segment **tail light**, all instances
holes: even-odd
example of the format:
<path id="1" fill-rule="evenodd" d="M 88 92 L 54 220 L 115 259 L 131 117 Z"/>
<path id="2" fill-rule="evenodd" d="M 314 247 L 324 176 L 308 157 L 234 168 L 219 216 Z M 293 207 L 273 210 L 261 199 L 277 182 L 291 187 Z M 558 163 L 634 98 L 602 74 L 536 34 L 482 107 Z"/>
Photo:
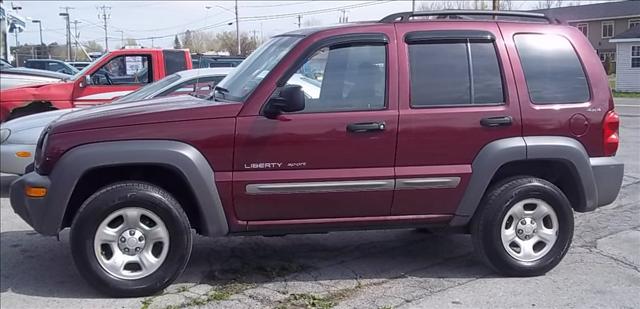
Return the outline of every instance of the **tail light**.
<path id="1" fill-rule="evenodd" d="M 607 113 L 604 118 L 603 125 L 603 148 L 605 156 L 611 156 L 615 155 L 619 145 L 619 116 L 612 110 Z"/>

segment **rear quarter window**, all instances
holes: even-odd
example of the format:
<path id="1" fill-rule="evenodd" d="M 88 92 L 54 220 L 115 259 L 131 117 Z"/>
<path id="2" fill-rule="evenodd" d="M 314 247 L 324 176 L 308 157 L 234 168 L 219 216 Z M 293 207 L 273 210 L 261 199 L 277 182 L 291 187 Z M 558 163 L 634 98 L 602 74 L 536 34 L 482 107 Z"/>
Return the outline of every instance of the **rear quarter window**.
<path id="1" fill-rule="evenodd" d="M 166 75 L 169 75 L 181 71 L 186 70 L 187 68 L 185 56 L 185 52 L 180 50 L 164 50 L 163 53 L 164 58 Z"/>
<path id="2" fill-rule="evenodd" d="M 581 103 L 589 101 L 590 97 L 588 83 L 581 63 L 571 43 L 564 37 L 557 35 L 535 34 L 516 34 L 514 39 L 524 74 L 531 103 L 538 104 Z"/>

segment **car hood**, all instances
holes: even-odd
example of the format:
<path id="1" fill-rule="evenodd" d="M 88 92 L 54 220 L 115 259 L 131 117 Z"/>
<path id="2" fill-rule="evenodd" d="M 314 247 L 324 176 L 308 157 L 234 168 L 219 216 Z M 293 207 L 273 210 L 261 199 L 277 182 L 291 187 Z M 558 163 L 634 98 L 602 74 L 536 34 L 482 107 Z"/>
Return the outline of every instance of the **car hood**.
<path id="1" fill-rule="evenodd" d="M 63 115 L 78 109 L 77 107 L 73 109 L 64 109 L 45 112 L 35 114 L 22 117 L 12 120 L 6 122 L 0 125 L 1 128 L 5 128 L 11 130 L 11 132 L 17 132 L 30 129 L 37 128 L 44 128 L 50 123 L 58 118 Z"/>
<path id="2" fill-rule="evenodd" d="M 29 102 L 34 101 L 55 101 L 70 100 L 73 91 L 74 83 L 72 82 L 68 82 L 58 81 L 60 82 L 42 83 L 33 84 L 2 90 L 2 99 L 0 102 L 9 101 Z"/>
<path id="3" fill-rule="evenodd" d="M 230 117 L 237 115 L 242 105 L 236 102 L 218 102 L 196 98 L 188 95 L 175 96 L 132 102 L 109 104 L 95 106 L 68 113 L 59 118 L 52 124 L 52 133 L 58 133 L 83 130 L 163 122 Z"/>

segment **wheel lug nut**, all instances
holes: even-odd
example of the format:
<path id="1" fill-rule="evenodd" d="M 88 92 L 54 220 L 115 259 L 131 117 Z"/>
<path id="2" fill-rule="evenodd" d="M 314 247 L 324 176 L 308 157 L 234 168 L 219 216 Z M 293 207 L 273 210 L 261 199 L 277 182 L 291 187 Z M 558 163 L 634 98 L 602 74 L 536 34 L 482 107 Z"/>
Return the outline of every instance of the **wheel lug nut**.
<path id="1" fill-rule="evenodd" d="M 126 252 L 129 252 L 129 248 L 124 248 L 125 253 Z"/>
<path id="2" fill-rule="evenodd" d="M 527 240 L 531 237 L 529 235 L 525 235 L 525 239 Z"/>
<path id="3" fill-rule="evenodd" d="M 129 233 L 130 236 L 132 236 L 136 233 L 135 232 L 134 230 L 130 230 Z"/>
<path id="4" fill-rule="evenodd" d="M 138 239 L 139 242 L 143 242 L 144 240 L 144 236 L 140 236 Z"/>
<path id="5" fill-rule="evenodd" d="M 527 224 L 526 220 L 524 219 L 523 218 L 520 222 L 520 224 L 525 225 Z"/>
<path id="6" fill-rule="evenodd" d="M 135 250 L 135 252 L 140 252 L 141 248 L 140 250 L 140 247 L 136 247 Z"/>
<path id="7" fill-rule="evenodd" d="M 121 237 L 120 240 L 120 242 L 125 242 L 126 241 L 125 237 Z"/>
<path id="8" fill-rule="evenodd" d="M 517 232 L 518 234 L 522 234 L 523 232 L 523 230 L 522 229 L 518 229 Z"/>
<path id="9" fill-rule="evenodd" d="M 533 233 L 537 233 L 537 229 L 535 229 L 534 228 Z"/>

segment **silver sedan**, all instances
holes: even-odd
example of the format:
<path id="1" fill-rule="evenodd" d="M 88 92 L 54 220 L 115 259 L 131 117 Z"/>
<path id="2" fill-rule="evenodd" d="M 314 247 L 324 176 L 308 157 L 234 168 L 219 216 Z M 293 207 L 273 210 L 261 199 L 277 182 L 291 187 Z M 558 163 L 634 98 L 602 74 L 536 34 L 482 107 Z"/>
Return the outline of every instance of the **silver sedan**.
<path id="1" fill-rule="evenodd" d="M 27 166 L 33 162 L 37 142 L 41 133 L 47 125 L 61 116 L 77 109 L 64 109 L 40 113 L 23 117 L 2 123 L 0 127 L 0 172 L 12 174 L 24 174 Z M 204 95 L 208 94 L 218 82 L 231 72 L 234 68 L 205 68 L 182 71 L 171 75 L 118 99 L 110 104 L 131 102 L 159 97 L 187 94 Z"/>

